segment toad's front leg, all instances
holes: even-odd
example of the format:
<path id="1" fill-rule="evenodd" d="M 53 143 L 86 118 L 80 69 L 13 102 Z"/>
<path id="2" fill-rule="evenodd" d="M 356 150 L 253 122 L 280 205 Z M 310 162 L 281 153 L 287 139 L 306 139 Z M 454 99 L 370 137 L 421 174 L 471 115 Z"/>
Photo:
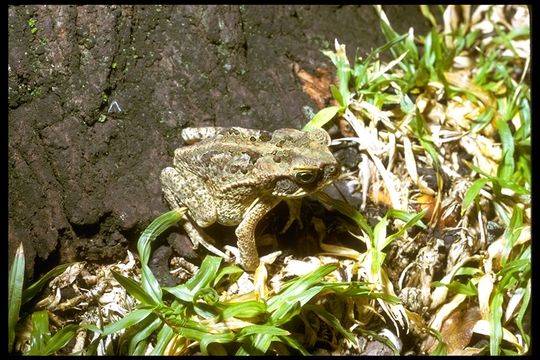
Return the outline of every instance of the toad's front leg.
<path id="1" fill-rule="evenodd" d="M 255 270 L 259 264 L 259 257 L 256 245 L 255 234 L 255 230 L 258 223 L 262 218 L 265 215 L 282 200 L 278 198 L 263 198 L 261 199 L 256 199 L 246 212 L 241 222 L 238 226 L 235 232 L 237 237 L 237 242 L 240 255 L 240 261 L 245 270 L 251 272 Z"/>

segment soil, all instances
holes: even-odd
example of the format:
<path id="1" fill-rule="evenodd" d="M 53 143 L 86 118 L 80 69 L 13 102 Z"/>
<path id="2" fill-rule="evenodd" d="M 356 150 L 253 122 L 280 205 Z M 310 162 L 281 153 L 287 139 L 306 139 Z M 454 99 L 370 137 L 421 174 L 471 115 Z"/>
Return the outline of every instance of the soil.
<path id="1" fill-rule="evenodd" d="M 8 197 L 8 251 L 10 264 L 18 244 L 24 243 L 27 277 L 34 277 L 61 263 L 77 260 L 108 262 L 124 258 L 128 247 L 133 246 L 144 228 L 158 215 L 168 210 L 162 199 L 159 172 L 171 162 L 174 149 L 181 145 L 180 130 L 187 126 L 238 126 L 271 130 L 283 127 L 301 128 L 308 120 L 307 114 L 318 110 L 321 106 L 305 93 L 294 66 L 312 74 L 325 69 L 334 74 L 333 64 L 320 50 L 333 50 L 335 39 L 346 46 L 351 61 L 355 53 L 364 57 L 371 50 L 385 43 L 374 8 L 370 6 L 33 6 L 8 7 L 9 64 L 8 69 Z M 413 26 L 416 34 L 425 34 L 428 25 L 417 6 L 384 6 L 390 22 L 399 33 Z"/>

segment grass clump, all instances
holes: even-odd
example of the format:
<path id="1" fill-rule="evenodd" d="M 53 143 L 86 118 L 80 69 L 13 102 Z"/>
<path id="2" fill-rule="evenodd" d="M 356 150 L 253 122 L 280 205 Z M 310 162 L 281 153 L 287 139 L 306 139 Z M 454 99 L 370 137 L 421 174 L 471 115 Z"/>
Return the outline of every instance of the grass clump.
<path id="1" fill-rule="evenodd" d="M 334 142 L 355 141 L 360 152 L 366 154 L 358 168 L 372 168 L 371 172 L 358 172 L 359 179 L 369 176 L 372 188 L 383 188 L 388 198 L 386 205 L 401 211 L 426 211 L 427 231 L 447 249 L 433 252 L 445 256 L 440 273 L 426 277 L 406 266 L 399 274 L 400 288 L 420 288 L 425 308 L 421 318 L 407 314 L 422 328 L 441 333 L 446 351 L 453 354 L 525 354 L 530 346 L 530 338 L 524 324 L 530 305 L 530 199 L 531 183 L 530 104 L 531 98 L 529 85 L 530 45 L 527 6 L 449 6 L 441 8 L 442 24 L 438 23 L 428 7 L 422 6 L 422 12 L 434 27 L 426 36 L 415 36 L 412 28 L 404 35 L 394 30 L 381 7 L 377 6 L 382 31 L 389 42 L 372 52 L 366 59 L 356 58 L 352 64 L 348 61 L 344 45 L 337 43 L 335 52 L 326 52 L 336 67 L 339 86 L 331 88 L 335 105 L 321 110 L 312 121 L 320 127 L 336 117 L 350 136 Z M 420 352 L 439 353 L 431 335 L 420 345 Z M 464 342 L 447 335 L 460 331 L 469 333 L 468 340 Z M 460 311 L 469 311 L 474 321 L 456 320 Z M 394 59 L 385 64 L 378 56 L 387 50 Z M 420 230 L 411 241 L 423 241 L 427 233 Z M 473 332 L 480 339 L 470 344 Z M 361 190 L 369 193 L 369 187 L 364 185 Z M 421 267 L 420 261 L 416 260 L 413 267 Z"/>

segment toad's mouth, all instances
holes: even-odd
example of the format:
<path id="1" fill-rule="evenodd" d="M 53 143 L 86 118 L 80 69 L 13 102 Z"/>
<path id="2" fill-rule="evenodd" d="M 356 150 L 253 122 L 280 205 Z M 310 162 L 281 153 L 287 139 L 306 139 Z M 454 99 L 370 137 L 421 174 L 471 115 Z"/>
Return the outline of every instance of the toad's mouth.
<path id="1" fill-rule="evenodd" d="M 284 178 L 277 181 L 272 191 L 272 195 L 276 197 L 287 198 L 301 198 L 318 191 L 322 189 L 331 183 L 331 181 L 327 181 L 314 184 L 305 185 L 303 184 L 301 185 L 297 183 L 289 178 Z"/>
<path id="2" fill-rule="evenodd" d="M 304 189 L 300 187 L 297 188 L 299 189 L 297 189 L 293 192 L 280 191 L 279 189 L 274 189 L 272 193 L 273 196 L 279 197 L 294 198 L 298 198 L 303 197 L 308 195 L 308 192 Z"/>

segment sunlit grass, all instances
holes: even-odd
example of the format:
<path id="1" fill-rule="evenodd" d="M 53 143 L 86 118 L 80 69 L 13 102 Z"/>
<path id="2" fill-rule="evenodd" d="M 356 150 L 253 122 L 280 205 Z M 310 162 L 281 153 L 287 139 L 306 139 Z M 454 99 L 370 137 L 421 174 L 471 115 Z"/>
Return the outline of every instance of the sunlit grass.
<path id="1" fill-rule="evenodd" d="M 139 355 L 143 354 L 166 355 L 188 354 L 193 345 L 197 345 L 202 354 L 227 354 L 228 350 L 222 344 L 233 344 L 233 350 L 236 355 L 289 354 L 292 350 L 302 354 L 310 354 L 290 331 L 286 329 L 287 325 L 303 312 L 314 312 L 339 333 L 351 341 L 356 341 L 352 333 L 341 326 L 340 321 L 320 304 L 311 302 L 323 294 L 334 294 L 350 298 L 361 297 L 383 300 L 388 303 L 397 303 L 397 298 L 377 292 L 370 284 L 359 282 L 329 282 L 323 280 L 338 268 L 338 264 L 327 264 L 306 275 L 298 277 L 284 283 L 280 292 L 261 298 L 255 293 L 224 299 L 227 286 L 234 282 L 243 271 L 235 265 L 222 266 L 222 258 L 207 255 L 196 274 L 186 283 L 173 287 L 162 287 L 153 283 L 155 278 L 151 271 L 143 272 L 140 283 L 114 272 L 114 277 L 134 297 L 140 302 L 137 308 L 115 323 L 109 324 L 100 329 L 93 326 L 85 327 L 100 334 L 94 342 L 116 333 L 121 333 L 119 354 Z M 151 242 L 159 233 L 178 221 L 178 212 L 172 211 L 157 218 L 144 233 L 138 244 L 142 269 L 147 265 Z M 150 348 L 150 339 L 157 339 Z"/>
<path id="2" fill-rule="evenodd" d="M 461 218 L 453 228 L 460 229 L 461 237 L 468 240 L 468 254 L 463 253 L 442 281 L 433 281 L 432 304 L 431 326 L 437 331 L 445 320 L 468 298 L 470 307 L 479 305 L 481 317 L 472 331 L 489 337 L 489 354 L 524 354 L 530 346 L 530 338 L 523 326 L 523 320 L 530 303 L 530 191 L 531 187 L 530 90 L 527 82 L 530 60 L 529 25 L 509 27 L 499 19 L 504 16 L 502 6 L 480 6 L 472 15 L 470 6 L 449 6 L 444 8 L 443 23 L 439 25 L 427 6 L 420 7 L 434 28 L 425 36 L 415 35 L 412 27 L 405 35 L 394 31 L 381 6 L 375 6 L 381 21 L 381 30 L 389 42 L 372 52 L 365 60 L 355 58 L 353 67 L 348 60 L 344 46 L 336 41 L 335 52 L 325 52 L 337 68 L 338 86 L 331 89 L 337 105 L 321 110 L 313 120 L 320 127 L 337 116 L 346 120 L 358 137 L 361 150 L 367 151 L 370 161 L 390 167 L 397 157 L 405 162 L 404 173 L 397 176 L 404 182 L 383 180 L 395 208 L 408 211 L 415 203 L 412 198 L 399 200 L 400 190 L 414 184 L 413 191 L 425 198 L 434 197 L 430 212 L 429 228 L 445 232 L 444 222 L 452 218 Z M 430 189 L 416 171 L 419 166 L 434 168 L 438 187 Z M 499 238 L 488 241 L 488 222 L 497 223 L 506 230 Z M 377 55 L 388 50 L 395 59 L 386 64 Z M 482 347 L 459 349 L 463 353 L 482 353 Z M 386 151 L 391 157 L 376 154 L 375 146 Z M 389 177 L 382 166 L 377 166 L 382 178 Z M 523 5 L 515 13 L 527 10 Z M 452 178 L 444 182 L 443 175 Z"/>
<path id="3" fill-rule="evenodd" d="M 63 264 L 56 267 L 40 278 L 40 279 L 23 290 L 25 264 L 23 244 L 21 243 L 18 248 L 12 265 L 9 272 L 8 288 L 8 353 L 14 352 L 14 344 L 16 337 L 16 331 L 19 320 L 21 307 L 28 302 L 41 291 L 44 285 L 53 278 L 63 273 L 71 264 Z M 58 331 L 52 336 L 50 332 L 48 315 L 47 311 L 37 311 L 31 314 L 32 320 L 32 330 L 30 336 L 30 344 L 28 350 L 24 352 L 27 355 L 49 355 L 54 353 L 65 346 L 75 335 L 78 326 L 73 324 L 68 325 Z"/>

